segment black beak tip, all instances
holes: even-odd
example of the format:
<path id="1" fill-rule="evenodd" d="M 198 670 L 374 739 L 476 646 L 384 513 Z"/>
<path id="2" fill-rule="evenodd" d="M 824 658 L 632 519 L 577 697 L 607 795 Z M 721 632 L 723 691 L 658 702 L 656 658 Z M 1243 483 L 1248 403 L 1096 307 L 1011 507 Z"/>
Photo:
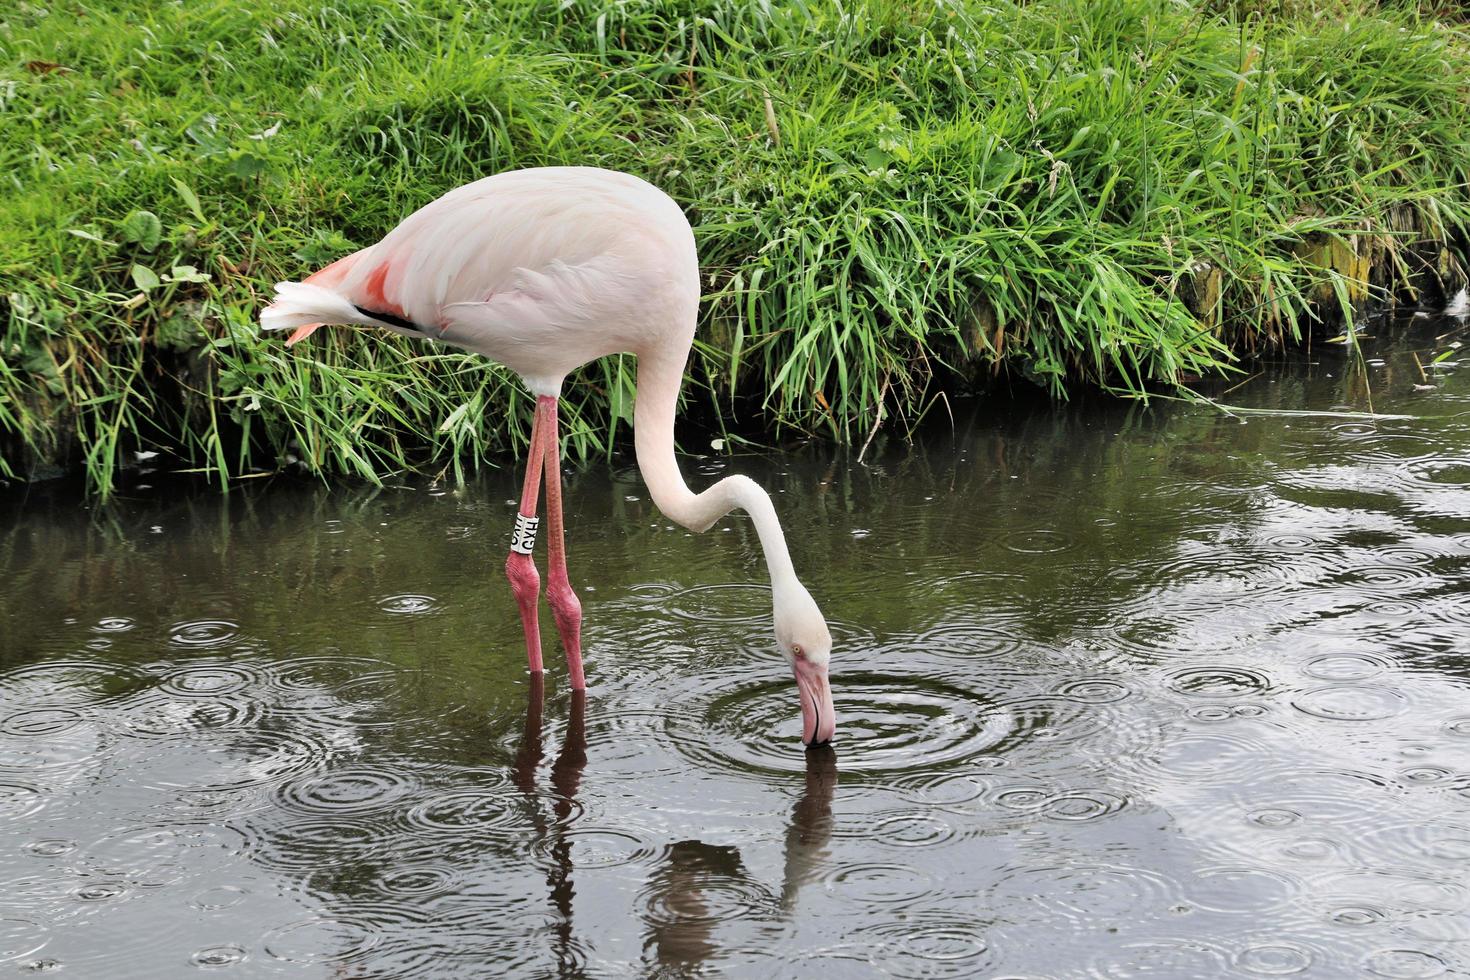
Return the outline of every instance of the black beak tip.
<path id="1" fill-rule="evenodd" d="M 806 749 L 811 750 L 824 749 L 830 747 L 831 743 L 830 737 L 819 741 L 815 740 L 805 743 Z"/>

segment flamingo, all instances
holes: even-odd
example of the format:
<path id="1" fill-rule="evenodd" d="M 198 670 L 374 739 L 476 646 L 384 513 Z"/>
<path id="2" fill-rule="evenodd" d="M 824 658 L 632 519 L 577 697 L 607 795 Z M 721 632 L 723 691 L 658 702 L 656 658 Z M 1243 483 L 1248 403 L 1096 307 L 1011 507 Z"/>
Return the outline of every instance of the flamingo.
<path id="1" fill-rule="evenodd" d="M 562 511 L 557 404 L 566 375 L 591 360 L 621 351 L 636 355 L 638 370 L 634 434 L 637 463 L 653 502 L 670 520 L 699 533 L 735 509 L 744 510 L 755 526 L 770 576 L 775 640 L 793 673 L 800 697 L 803 742 L 810 746 L 829 743 L 836 724 L 829 683 L 830 631 L 816 603 L 795 572 L 770 495 L 751 479 L 735 474 L 695 494 L 680 474 L 673 444 L 676 404 L 695 330 L 700 293 L 698 260 L 692 230 L 678 205 L 660 189 L 632 175 L 595 168 L 555 167 L 503 172 L 459 187 L 414 212 L 379 241 L 297 282 L 277 283 L 274 301 L 260 312 L 262 330 L 291 330 L 290 346 L 327 324 L 382 328 L 404 336 L 447 344 L 491 358 L 514 370 L 537 400 L 524 480 L 505 569 L 518 606 L 531 673 L 541 675 L 543 664 L 537 613 L 540 579 L 532 555 L 539 526 L 538 494 L 545 481 L 549 570 L 546 594 L 564 648 L 572 689 L 584 690 L 580 603 L 568 580 Z"/>

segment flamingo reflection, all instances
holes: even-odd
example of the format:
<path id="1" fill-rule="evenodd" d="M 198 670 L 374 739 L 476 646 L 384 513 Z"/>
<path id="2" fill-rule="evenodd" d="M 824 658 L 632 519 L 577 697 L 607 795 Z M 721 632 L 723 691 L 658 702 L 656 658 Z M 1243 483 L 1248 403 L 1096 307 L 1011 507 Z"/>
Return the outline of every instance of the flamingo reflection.
<path id="1" fill-rule="evenodd" d="M 546 852 L 550 858 L 546 878 L 552 907 L 556 915 L 553 935 L 559 977 L 580 977 L 584 975 L 581 957 L 576 953 L 573 935 L 573 900 L 575 893 L 572 875 L 571 843 L 566 836 L 587 759 L 585 728 L 586 690 L 573 689 L 565 738 L 551 769 L 551 783 L 554 790 L 551 820 L 546 817 L 536 785 L 537 773 L 545 756 L 542 732 L 544 693 L 544 673 L 530 674 L 525 724 L 511 779 L 527 800 L 538 840 L 547 842 Z"/>
<path id="2" fill-rule="evenodd" d="M 645 951 L 652 977 L 688 976 L 715 957 L 719 949 L 712 934 L 721 921 L 719 895 L 734 896 L 739 902 L 757 902 L 781 918 L 795 909 L 801 888 L 820 877 L 829 862 L 828 846 L 832 831 L 832 801 L 837 781 L 836 756 L 830 746 L 820 746 L 807 751 L 804 791 L 793 807 L 786 836 L 783 879 L 779 897 L 748 873 L 738 847 L 692 839 L 676 842 L 666 850 L 663 863 L 651 878 L 644 903 L 646 927 Z"/>
<path id="3" fill-rule="evenodd" d="M 669 845 L 645 887 L 639 908 L 645 924 L 644 951 L 651 977 L 683 977 L 715 959 L 720 949 L 713 933 L 722 920 L 721 896 L 756 905 L 760 914 L 782 919 L 795 909 L 802 889 L 820 877 L 829 864 L 833 796 L 839 778 L 835 752 L 828 745 L 807 750 L 803 791 L 792 808 L 784 846 L 784 872 L 779 893 L 750 875 L 738 846 L 687 839 Z M 584 977 L 584 959 L 576 947 L 573 919 L 574 890 L 572 845 L 567 836 L 587 759 L 585 691 L 573 690 L 565 737 L 551 767 L 552 803 L 548 815 L 536 779 L 547 755 L 543 738 L 544 684 L 542 675 L 530 675 L 525 725 L 513 766 L 512 780 L 529 803 L 540 849 L 549 859 L 546 880 L 555 922 L 553 933 L 559 977 Z"/>

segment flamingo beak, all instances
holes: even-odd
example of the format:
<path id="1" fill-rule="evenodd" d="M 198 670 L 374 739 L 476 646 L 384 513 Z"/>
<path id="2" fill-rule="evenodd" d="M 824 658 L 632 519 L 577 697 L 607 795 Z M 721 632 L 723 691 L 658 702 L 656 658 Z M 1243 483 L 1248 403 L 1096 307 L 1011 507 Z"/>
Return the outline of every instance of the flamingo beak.
<path id="1" fill-rule="evenodd" d="M 802 740 L 809 747 L 827 745 L 835 732 L 835 713 L 828 678 L 828 669 L 826 664 L 817 665 L 803 659 L 793 661 L 793 669 L 799 691 L 803 721 Z"/>

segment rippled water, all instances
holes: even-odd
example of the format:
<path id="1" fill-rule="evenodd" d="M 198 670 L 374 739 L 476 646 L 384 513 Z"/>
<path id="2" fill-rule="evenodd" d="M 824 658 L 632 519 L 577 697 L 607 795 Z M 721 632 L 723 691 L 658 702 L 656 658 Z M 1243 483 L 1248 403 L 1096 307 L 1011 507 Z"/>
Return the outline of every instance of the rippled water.
<path id="1" fill-rule="evenodd" d="M 1220 976 L 1429 977 L 1470 972 L 1470 362 L 1441 364 L 1431 391 L 1414 366 L 1454 324 L 1418 325 L 1357 370 L 1337 350 L 1263 374 L 1227 398 L 1236 405 L 1318 411 L 1365 405 L 1415 419 L 1372 423 L 1326 415 L 1227 416 L 1191 408 L 980 411 L 912 446 L 881 443 L 866 466 L 828 449 L 771 459 L 689 461 L 700 482 L 738 466 L 777 490 L 797 561 L 834 624 L 835 750 L 803 753 L 795 689 L 772 645 L 757 541 L 741 519 L 694 537 L 659 517 L 628 465 L 572 474 L 567 493 L 574 580 L 582 590 L 591 692 L 574 700 L 550 642 L 546 690 L 527 679 L 514 604 L 500 572 L 517 480 L 508 471 L 460 490 L 248 487 L 224 496 L 161 482 L 100 511 L 54 490 L 0 500 L 0 970 L 87 977 L 248 976 L 1216 977 Z"/>

